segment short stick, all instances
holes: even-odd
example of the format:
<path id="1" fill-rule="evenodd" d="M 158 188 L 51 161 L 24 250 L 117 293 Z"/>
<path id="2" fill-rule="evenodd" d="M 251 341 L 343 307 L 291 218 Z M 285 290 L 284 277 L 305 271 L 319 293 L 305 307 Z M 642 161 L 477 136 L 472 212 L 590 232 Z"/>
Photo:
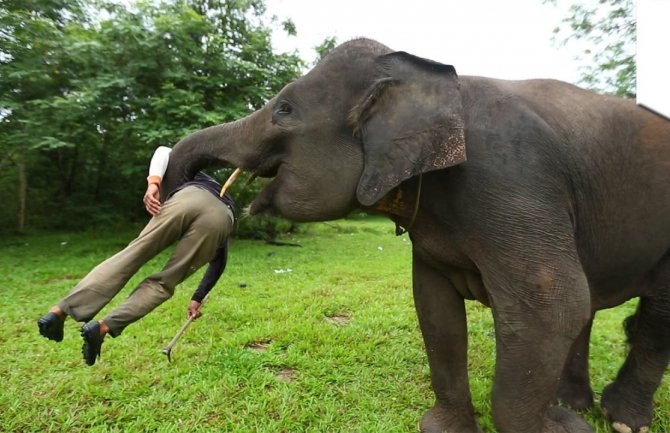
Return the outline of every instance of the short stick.
<path id="1" fill-rule="evenodd" d="M 173 347 L 188 327 L 193 321 L 195 317 L 190 317 L 182 326 L 177 333 L 168 344 L 161 352 L 168 357 L 168 361 L 171 362 L 171 351 Z M 211 292 L 210 292 L 202 299 L 201 306 L 205 303 Z"/>

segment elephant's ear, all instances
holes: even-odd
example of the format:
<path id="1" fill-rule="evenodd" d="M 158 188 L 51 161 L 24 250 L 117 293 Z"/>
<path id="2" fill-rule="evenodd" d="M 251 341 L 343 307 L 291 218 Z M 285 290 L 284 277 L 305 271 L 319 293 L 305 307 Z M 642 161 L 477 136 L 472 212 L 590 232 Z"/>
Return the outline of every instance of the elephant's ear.
<path id="1" fill-rule="evenodd" d="M 379 57 L 378 63 L 385 77 L 375 81 L 350 114 L 350 121 L 357 136 L 361 138 L 364 148 L 364 169 L 357 188 L 357 201 L 366 206 L 372 205 L 394 188 L 415 175 L 456 165 L 466 160 L 462 106 L 458 78 L 453 67 L 417 57 L 404 52 L 396 52 Z"/>

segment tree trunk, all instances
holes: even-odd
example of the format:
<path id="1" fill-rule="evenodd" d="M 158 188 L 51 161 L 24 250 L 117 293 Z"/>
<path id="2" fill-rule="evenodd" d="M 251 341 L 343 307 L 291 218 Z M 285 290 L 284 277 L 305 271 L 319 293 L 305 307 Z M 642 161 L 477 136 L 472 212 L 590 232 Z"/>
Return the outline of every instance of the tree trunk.
<path id="1" fill-rule="evenodd" d="M 0 159 L 0 172 L 7 166 L 9 166 L 12 162 L 11 155 L 7 155 Z"/>
<path id="2" fill-rule="evenodd" d="M 102 146 L 99 152 L 97 164 L 96 182 L 95 183 L 94 198 L 97 204 L 101 201 L 104 175 L 108 169 L 107 166 L 108 155 L 107 148 L 107 143 L 108 139 L 106 134 L 102 141 Z"/>
<path id="3" fill-rule="evenodd" d="M 25 217 L 26 211 L 27 189 L 27 177 L 24 157 L 18 159 L 17 165 L 18 173 L 18 199 L 17 222 L 17 231 L 19 234 L 23 234 L 25 230 Z"/>

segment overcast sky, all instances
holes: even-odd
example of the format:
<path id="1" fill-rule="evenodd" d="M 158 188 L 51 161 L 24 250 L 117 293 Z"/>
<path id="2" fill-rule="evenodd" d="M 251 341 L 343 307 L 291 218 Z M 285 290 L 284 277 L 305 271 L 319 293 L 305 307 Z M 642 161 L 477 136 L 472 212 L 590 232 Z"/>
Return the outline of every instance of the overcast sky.
<path id="1" fill-rule="evenodd" d="M 367 37 L 378 40 L 391 48 L 455 66 L 459 75 L 477 75 L 511 79 L 538 78 L 555 78 L 575 83 L 579 80 L 579 63 L 576 59 L 577 49 L 559 48 L 552 41 L 552 32 L 567 15 L 566 7 L 573 2 L 559 1 L 559 7 L 536 0 L 353 0 L 266 0 L 268 14 L 277 16 L 280 21 L 291 17 L 297 28 L 298 37 L 288 37 L 279 30 L 275 36 L 275 47 L 283 52 L 298 49 L 303 58 L 312 61 L 316 56 L 313 48 L 330 36 L 335 36 L 339 44 L 355 37 Z"/>

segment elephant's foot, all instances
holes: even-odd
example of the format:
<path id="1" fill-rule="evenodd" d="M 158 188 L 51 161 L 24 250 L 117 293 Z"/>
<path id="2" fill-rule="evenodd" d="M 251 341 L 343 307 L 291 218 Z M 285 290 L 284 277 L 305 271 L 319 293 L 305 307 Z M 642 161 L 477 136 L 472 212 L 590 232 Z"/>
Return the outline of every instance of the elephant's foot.
<path id="1" fill-rule="evenodd" d="M 580 416 L 576 413 L 560 407 L 551 407 L 546 411 L 543 433 L 594 433 L 593 428 Z"/>
<path id="2" fill-rule="evenodd" d="M 606 387 L 603 392 L 601 400 L 601 406 L 605 414 L 612 422 L 613 429 L 619 433 L 645 433 L 649 431 L 649 427 L 653 416 L 653 405 L 651 401 L 642 403 L 632 397 L 630 392 L 625 392 L 623 387 L 615 382 Z"/>
<path id="3" fill-rule="evenodd" d="M 457 411 L 453 409 L 449 409 L 436 402 L 435 406 L 427 411 L 422 418 L 419 425 L 421 433 L 483 433 L 474 419 L 473 411 Z"/>
<path id="4" fill-rule="evenodd" d="M 593 392 L 588 382 L 570 382 L 562 385 L 558 394 L 558 400 L 576 410 L 585 410 L 591 407 L 594 402 Z"/>

